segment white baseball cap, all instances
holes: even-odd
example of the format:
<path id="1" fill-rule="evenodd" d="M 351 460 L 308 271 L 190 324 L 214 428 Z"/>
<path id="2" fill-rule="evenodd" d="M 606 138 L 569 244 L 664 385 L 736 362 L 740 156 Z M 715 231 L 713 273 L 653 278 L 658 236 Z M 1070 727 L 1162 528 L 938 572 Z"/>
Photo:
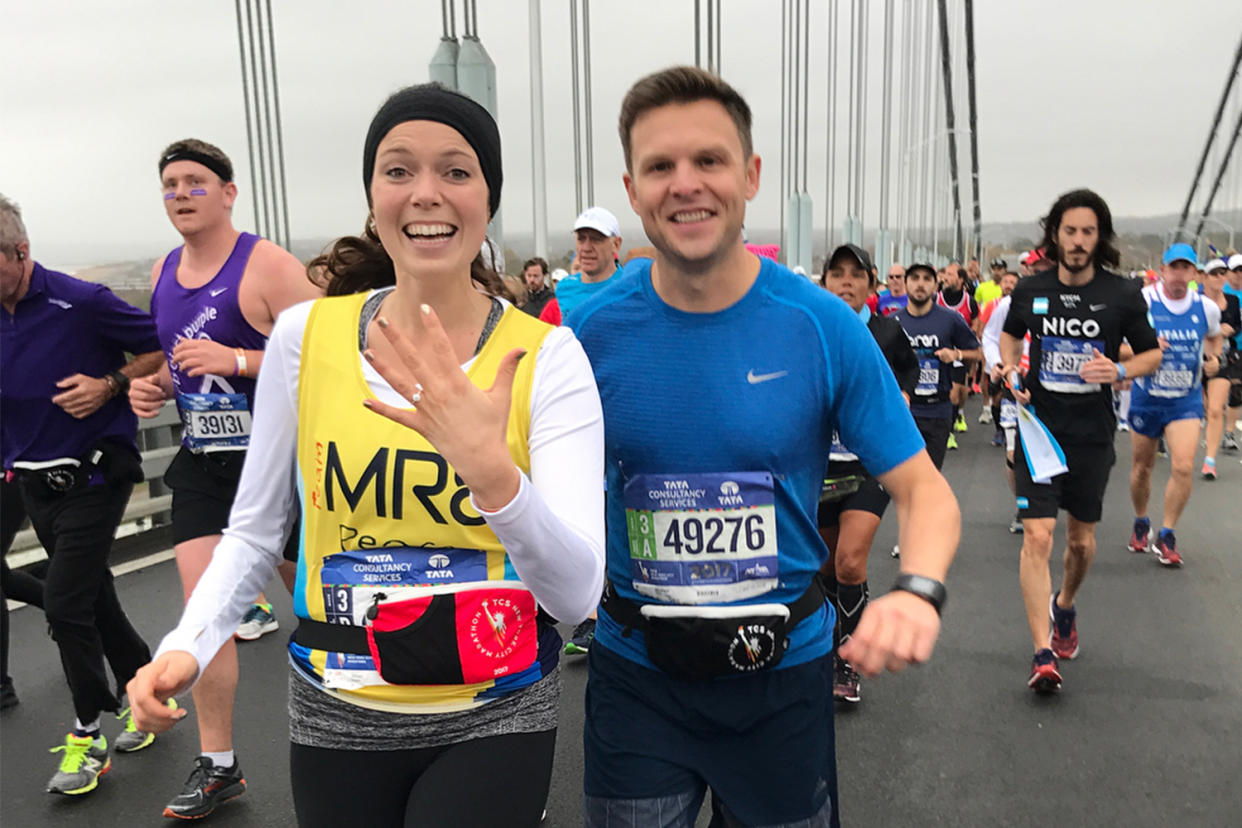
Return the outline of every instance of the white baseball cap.
<path id="1" fill-rule="evenodd" d="M 608 237 L 620 237 L 619 222 L 613 213 L 603 207 L 593 206 L 583 211 L 577 218 L 573 227 L 574 231 L 581 229 L 593 229 Z"/>
<path id="2" fill-rule="evenodd" d="M 551 279 L 553 284 L 557 283 L 561 280 L 568 276 L 568 272 L 562 268 L 556 268 L 551 274 Z"/>
<path id="3" fill-rule="evenodd" d="M 1232 270 L 1242 268 L 1242 253 L 1238 253 L 1231 256 L 1228 261 L 1228 267 Z"/>
<path id="4" fill-rule="evenodd" d="M 1225 262 L 1222 258 L 1214 258 L 1204 264 L 1203 268 L 1204 272 L 1211 273 L 1213 270 L 1226 268 L 1227 266 Z"/>

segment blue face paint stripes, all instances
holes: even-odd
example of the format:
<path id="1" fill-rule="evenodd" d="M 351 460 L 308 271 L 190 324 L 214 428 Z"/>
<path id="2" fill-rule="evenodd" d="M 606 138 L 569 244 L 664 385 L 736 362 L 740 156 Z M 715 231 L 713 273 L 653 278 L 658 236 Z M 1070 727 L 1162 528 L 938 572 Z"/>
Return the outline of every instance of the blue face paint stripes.
<path id="1" fill-rule="evenodd" d="M 171 192 L 167 192 L 163 194 L 164 201 L 173 200 L 175 197 L 175 193 Z"/>
<path id="2" fill-rule="evenodd" d="M 196 188 L 198 189 L 190 189 L 190 196 L 207 196 L 207 189 Z"/>

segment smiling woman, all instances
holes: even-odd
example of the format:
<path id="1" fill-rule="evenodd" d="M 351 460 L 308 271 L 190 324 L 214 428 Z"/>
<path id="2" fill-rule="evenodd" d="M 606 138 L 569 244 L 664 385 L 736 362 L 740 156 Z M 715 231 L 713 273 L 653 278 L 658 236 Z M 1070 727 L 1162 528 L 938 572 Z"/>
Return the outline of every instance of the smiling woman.
<path id="1" fill-rule="evenodd" d="M 290 720 L 292 786 L 299 825 L 537 825 L 548 793 L 558 717 L 560 638 L 551 619 L 580 622 L 596 604 L 603 571 L 602 414 L 590 364 L 570 329 L 547 326 L 497 297 L 504 288 L 478 256 L 488 221 L 498 208 L 501 182 L 499 136 L 494 120 L 478 103 L 435 84 L 398 91 L 375 115 L 365 142 L 363 178 L 371 210 L 363 236 L 342 238 L 310 267 L 330 296 L 282 313 L 272 335 L 256 401 L 251 446 L 226 537 L 153 664 L 129 688 L 136 715 L 152 730 L 174 723 L 159 702 L 193 682 L 243 612 L 247 594 L 272 573 L 294 496 L 300 496 L 303 518 L 295 607 L 299 622 L 291 643 Z M 489 778 L 489 797 L 475 795 L 478 778 Z"/>

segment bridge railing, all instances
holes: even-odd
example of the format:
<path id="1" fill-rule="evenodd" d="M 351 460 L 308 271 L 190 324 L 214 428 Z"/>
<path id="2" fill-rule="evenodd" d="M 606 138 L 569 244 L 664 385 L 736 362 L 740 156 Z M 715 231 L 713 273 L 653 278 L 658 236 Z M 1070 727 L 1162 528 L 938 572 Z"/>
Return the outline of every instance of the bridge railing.
<path id="1" fill-rule="evenodd" d="M 136 440 L 141 454 L 144 483 L 136 486 L 117 531 L 117 537 L 140 534 L 167 523 L 171 505 L 171 493 L 163 483 L 162 477 L 180 447 L 182 425 L 175 404 L 168 400 L 156 418 L 140 421 Z M 32 528 L 27 527 L 16 534 L 8 558 L 10 566 L 21 566 L 44 559 L 45 554 Z"/>

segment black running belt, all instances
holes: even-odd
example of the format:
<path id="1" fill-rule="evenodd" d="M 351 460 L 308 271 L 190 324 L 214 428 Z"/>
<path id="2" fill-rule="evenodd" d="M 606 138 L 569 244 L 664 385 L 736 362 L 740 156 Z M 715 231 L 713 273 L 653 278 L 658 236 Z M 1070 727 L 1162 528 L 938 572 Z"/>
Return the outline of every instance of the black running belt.
<path id="1" fill-rule="evenodd" d="M 641 613 L 641 604 L 620 596 L 610 580 L 605 585 L 601 605 L 610 616 L 628 630 L 635 628 L 645 630 L 647 620 Z M 787 622 L 786 630 L 791 630 L 800 622 L 814 613 L 825 601 L 823 590 L 818 577 L 812 577 L 809 587 L 797 600 L 786 605 L 791 613 Z M 623 630 L 623 635 L 629 634 Z"/>

